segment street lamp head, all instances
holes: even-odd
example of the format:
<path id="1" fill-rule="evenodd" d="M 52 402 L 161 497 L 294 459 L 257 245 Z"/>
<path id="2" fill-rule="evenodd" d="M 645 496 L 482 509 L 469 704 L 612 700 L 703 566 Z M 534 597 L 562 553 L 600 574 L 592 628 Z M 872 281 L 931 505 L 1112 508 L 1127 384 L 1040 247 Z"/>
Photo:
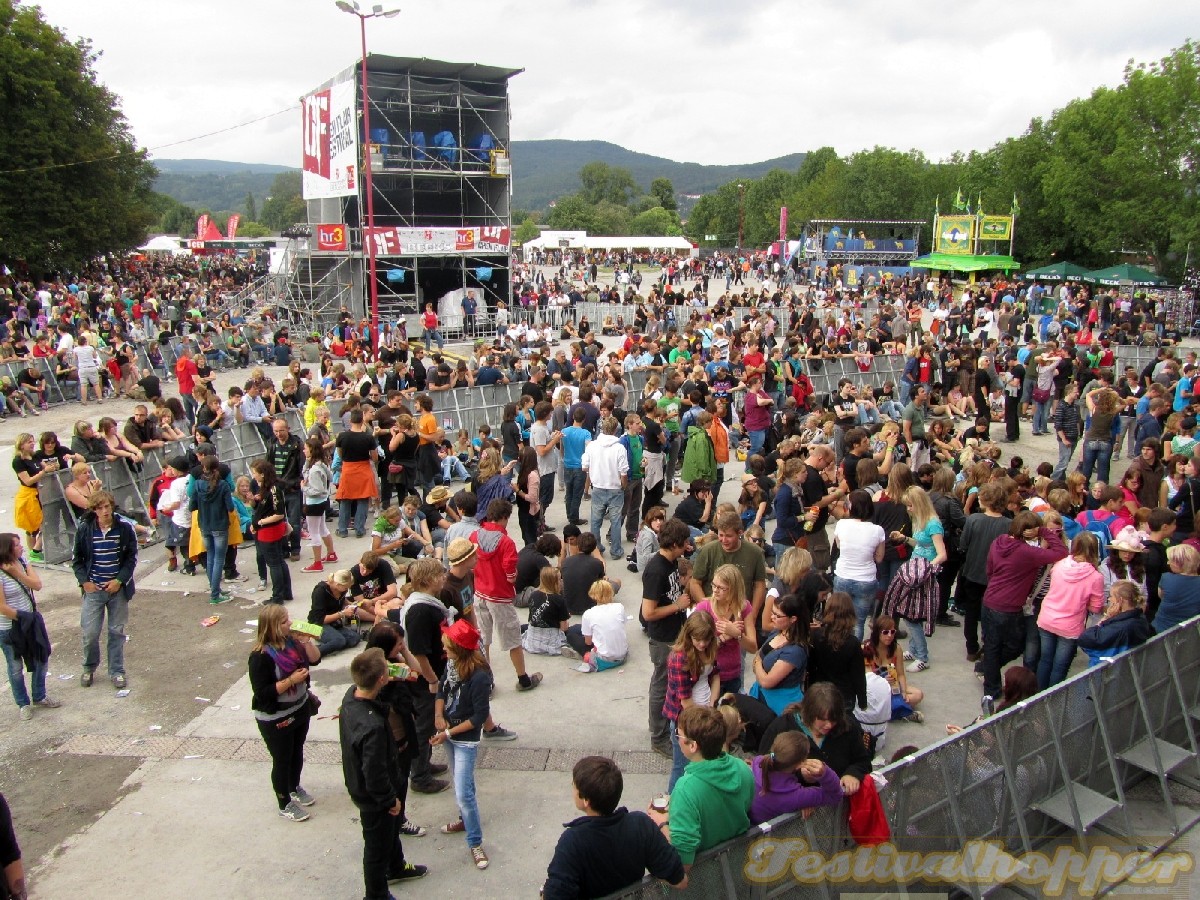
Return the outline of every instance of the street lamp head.
<path id="1" fill-rule="evenodd" d="M 335 5 L 338 9 L 348 13 L 357 15 L 359 11 L 358 3 L 353 0 L 336 0 Z"/>
<path id="2" fill-rule="evenodd" d="M 383 17 L 387 18 L 391 18 L 396 16 L 400 14 L 401 10 L 399 9 L 395 9 L 382 13 Z"/>

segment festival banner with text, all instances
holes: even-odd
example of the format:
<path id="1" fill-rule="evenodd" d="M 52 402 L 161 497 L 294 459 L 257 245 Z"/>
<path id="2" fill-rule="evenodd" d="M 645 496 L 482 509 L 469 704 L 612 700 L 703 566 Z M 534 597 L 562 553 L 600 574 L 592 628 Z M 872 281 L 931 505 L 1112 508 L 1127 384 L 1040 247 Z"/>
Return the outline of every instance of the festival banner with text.
<path id="1" fill-rule="evenodd" d="M 368 231 L 368 238 L 373 241 L 375 256 L 415 256 L 496 253 L 508 253 L 510 248 L 510 231 L 507 227 L 446 228 L 377 227 Z"/>
<path id="2" fill-rule="evenodd" d="M 980 217 L 980 239 L 987 241 L 1001 241 L 1006 242 L 1012 240 L 1013 217 L 1002 215 L 985 215 Z"/>
<path id="3" fill-rule="evenodd" d="M 964 255 L 970 255 L 973 251 L 973 241 L 975 221 L 975 217 L 968 215 L 939 217 L 937 231 L 935 238 L 935 252 L 947 254 Z"/>
<path id="4" fill-rule="evenodd" d="M 353 71 L 348 69 L 329 87 L 314 92 L 302 98 L 302 194 L 304 199 L 322 199 L 356 195 L 358 191 L 358 150 L 357 117 Z"/>

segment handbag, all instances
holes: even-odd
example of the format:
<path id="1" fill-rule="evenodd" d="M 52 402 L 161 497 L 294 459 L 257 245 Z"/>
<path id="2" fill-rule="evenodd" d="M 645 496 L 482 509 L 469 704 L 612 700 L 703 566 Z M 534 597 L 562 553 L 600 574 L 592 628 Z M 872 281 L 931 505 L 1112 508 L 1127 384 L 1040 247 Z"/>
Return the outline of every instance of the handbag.
<path id="1" fill-rule="evenodd" d="M 315 693 L 310 690 L 307 695 L 305 704 L 305 708 L 310 716 L 315 716 L 318 712 L 321 706 L 321 700 Z"/>
<path id="2" fill-rule="evenodd" d="M 1044 403 L 1050 399 L 1050 389 L 1046 388 L 1035 387 L 1032 392 L 1032 398 L 1035 402 Z"/>
<path id="3" fill-rule="evenodd" d="M 848 829 L 851 835 L 860 846 L 872 846 L 888 842 L 891 836 L 890 827 L 877 792 L 874 779 L 870 774 L 862 779 L 860 789 L 849 798 Z"/>

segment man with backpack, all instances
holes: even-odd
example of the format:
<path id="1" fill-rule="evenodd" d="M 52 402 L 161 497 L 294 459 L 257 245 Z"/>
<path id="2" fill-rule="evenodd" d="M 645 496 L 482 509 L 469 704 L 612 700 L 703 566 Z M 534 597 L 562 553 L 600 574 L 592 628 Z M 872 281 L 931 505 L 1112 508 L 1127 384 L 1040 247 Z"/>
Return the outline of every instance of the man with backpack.
<path id="1" fill-rule="evenodd" d="M 1096 536 L 1099 546 L 1099 558 L 1104 560 L 1107 556 L 1108 546 L 1113 536 L 1113 527 L 1119 517 L 1117 513 L 1124 501 L 1124 496 L 1120 487 L 1108 486 L 1102 491 L 1100 508 L 1093 510 L 1085 510 L 1076 517 L 1077 523 Z"/>

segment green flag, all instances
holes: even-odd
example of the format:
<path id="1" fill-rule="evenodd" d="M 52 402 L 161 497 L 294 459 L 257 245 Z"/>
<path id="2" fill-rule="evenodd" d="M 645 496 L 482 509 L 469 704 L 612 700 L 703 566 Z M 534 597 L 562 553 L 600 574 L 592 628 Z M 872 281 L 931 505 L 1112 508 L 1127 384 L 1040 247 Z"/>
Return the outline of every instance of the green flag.
<path id="1" fill-rule="evenodd" d="M 968 209 L 966 202 L 965 202 L 960 188 L 956 192 L 954 203 L 954 211 L 964 211 Z"/>
<path id="2" fill-rule="evenodd" d="M 1014 192 L 1010 214 L 1014 217 L 1018 216 L 1020 212 L 1020 209 L 1016 193 Z"/>

